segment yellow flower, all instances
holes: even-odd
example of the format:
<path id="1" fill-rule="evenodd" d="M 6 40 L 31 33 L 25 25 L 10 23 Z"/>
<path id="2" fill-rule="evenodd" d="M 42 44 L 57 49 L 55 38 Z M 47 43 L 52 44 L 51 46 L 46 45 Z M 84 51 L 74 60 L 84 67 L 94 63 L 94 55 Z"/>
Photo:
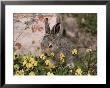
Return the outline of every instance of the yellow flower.
<path id="1" fill-rule="evenodd" d="M 23 66 L 26 65 L 27 61 L 25 60 L 24 59 Z"/>
<path id="2" fill-rule="evenodd" d="M 17 71 L 16 72 L 15 71 L 16 75 L 21 75 L 19 73 L 21 72 Z"/>
<path id="3" fill-rule="evenodd" d="M 51 62 L 48 66 L 49 69 L 54 68 L 56 67 L 54 66 Z"/>
<path id="4" fill-rule="evenodd" d="M 16 75 L 24 75 L 24 70 L 23 69 L 19 71 L 19 70 L 16 71 Z"/>
<path id="5" fill-rule="evenodd" d="M 32 70 L 29 74 L 29 75 L 34 76 L 35 76 L 35 74 Z"/>
<path id="6" fill-rule="evenodd" d="M 35 61 L 35 59 L 31 57 L 29 61 L 30 62 Z"/>
<path id="7" fill-rule="evenodd" d="M 41 54 L 40 57 L 41 59 L 45 60 L 46 58 L 47 57 L 43 54 Z"/>
<path id="8" fill-rule="evenodd" d="M 27 63 L 26 66 L 28 69 L 33 67 L 33 65 L 31 63 Z"/>
<path id="9" fill-rule="evenodd" d="M 54 52 L 50 52 L 50 55 L 48 55 L 54 57 L 55 56 Z"/>
<path id="10" fill-rule="evenodd" d="M 81 68 L 77 68 L 79 69 L 76 69 L 75 74 L 76 75 L 82 75 L 82 71 Z"/>
<path id="11" fill-rule="evenodd" d="M 62 53 L 60 53 L 60 57 L 64 57 L 66 56 Z"/>
<path id="12" fill-rule="evenodd" d="M 18 70 L 20 68 L 18 64 L 16 64 L 15 66 L 14 64 L 14 69 Z"/>
<path id="13" fill-rule="evenodd" d="M 26 67 L 29 68 L 29 63 L 28 64 L 27 62 Z"/>
<path id="14" fill-rule="evenodd" d="M 33 66 L 30 62 L 29 64 L 29 68 L 32 68 Z"/>
<path id="15" fill-rule="evenodd" d="M 42 58 L 46 55 L 42 54 L 41 53 L 40 58 Z"/>
<path id="16" fill-rule="evenodd" d="M 36 66 L 37 66 L 38 62 L 39 61 L 35 61 L 33 65 Z"/>
<path id="17" fill-rule="evenodd" d="M 34 68 L 32 67 L 37 66 L 37 63 L 39 62 L 35 61 L 35 59 L 31 57 L 29 58 L 29 62 L 28 64 L 26 58 L 23 63 L 23 67 L 25 64 L 28 69 L 30 68 Z"/>
<path id="18" fill-rule="evenodd" d="M 45 56 L 41 59 L 45 60 L 46 58 L 46 56 Z"/>
<path id="19" fill-rule="evenodd" d="M 64 61 L 65 55 L 62 53 L 60 53 L 60 60 L 62 64 Z"/>
<path id="20" fill-rule="evenodd" d="M 49 65 L 51 62 L 48 60 L 46 60 L 45 63 L 47 65 Z"/>
<path id="21" fill-rule="evenodd" d="M 77 49 L 72 49 L 72 55 L 77 55 L 78 53 Z"/>
<path id="22" fill-rule="evenodd" d="M 28 56 L 23 56 L 23 60 L 27 60 L 28 58 Z"/>
<path id="23" fill-rule="evenodd" d="M 62 57 L 61 56 L 60 60 L 63 64 L 64 61 L 64 58 Z"/>
<path id="24" fill-rule="evenodd" d="M 50 70 L 50 68 L 54 68 L 55 66 L 48 60 L 46 60 L 45 63 L 48 67 Z"/>
<path id="25" fill-rule="evenodd" d="M 48 72 L 47 75 L 49 76 L 53 76 L 54 74 L 50 72 Z"/>
<path id="26" fill-rule="evenodd" d="M 29 62 L 32 64 L 33 64 L 36 62 L 34 61 Z"/>

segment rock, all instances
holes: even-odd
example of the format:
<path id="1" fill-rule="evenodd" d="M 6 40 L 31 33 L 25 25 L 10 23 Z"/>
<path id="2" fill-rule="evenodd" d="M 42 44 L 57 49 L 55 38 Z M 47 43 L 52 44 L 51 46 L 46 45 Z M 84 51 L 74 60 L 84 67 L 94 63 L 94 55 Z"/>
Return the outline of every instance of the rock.
<path id="1" fill-rule="evenodd" d="M 13 23 L 14 27 L 14 46 L 13 48 L 15 53 L 22 54 L 28 54 L 26 53 L 30 52 L 36 55 L 37 56 L 39 56 L 40 55 L 42 51 L 41 50 L 41 45 L 40 45 L 42 40 L 45 35 L 45 28 L 44 19 L 47 18 L 49 19 L 49 25 L 52 30 L 53 25 L 56 24 L 56 14 L 46 13 L 38 14 L 40 13 L 33 13 L 27 14 L 29 13 L 23 14 L 16 13 L 16 15 L 15 13 L 13 17 L 14 21 L 14 25 Z"/>

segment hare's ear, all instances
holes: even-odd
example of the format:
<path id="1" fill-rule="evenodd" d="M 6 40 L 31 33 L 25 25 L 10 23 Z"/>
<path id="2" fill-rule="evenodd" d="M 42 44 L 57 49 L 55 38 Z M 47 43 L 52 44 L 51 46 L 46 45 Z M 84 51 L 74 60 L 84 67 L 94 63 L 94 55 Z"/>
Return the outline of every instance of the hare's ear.
<path id="1" fill-rule="evenodd" d="M 54 34 L 55 32 L 54 33 L 55 29 L 55 24 L 50 31 L 50 34 Z"/>
<path id="2" fill-rule="evenodd" d="M 60 22 L 59 24 L 58 22 L 55 26 L 55 34 L 59 33 L 61 26 Z"/>

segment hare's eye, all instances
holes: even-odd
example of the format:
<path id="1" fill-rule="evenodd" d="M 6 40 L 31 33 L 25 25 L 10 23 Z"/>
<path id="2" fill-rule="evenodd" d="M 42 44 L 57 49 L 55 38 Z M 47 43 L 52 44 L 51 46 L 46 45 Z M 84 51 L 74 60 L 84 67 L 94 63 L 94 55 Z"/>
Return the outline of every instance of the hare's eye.
<path id="1" fill-rule="evenodd" d="M 49 44 L 49 48 L 52 48 L 52 44 Z"/>

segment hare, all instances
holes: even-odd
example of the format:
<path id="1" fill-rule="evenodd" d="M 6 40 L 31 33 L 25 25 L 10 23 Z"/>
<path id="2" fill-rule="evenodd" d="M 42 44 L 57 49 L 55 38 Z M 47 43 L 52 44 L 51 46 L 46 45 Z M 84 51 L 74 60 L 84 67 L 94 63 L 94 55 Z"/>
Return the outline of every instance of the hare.
<path id="1" fill-rule="evenodd" d="M 55 58 L 54 56 L 53 62 L 55 63 L 59 60 L 60 54 L 60 53 L 64 53 L 65 57 L 65 63 L 68 64 L 72 63 L 78 58 L 77 54 L 76 56 L 73 56 L 71 52 L 73 48 L 76 48 L 74 43 L 68 38 L 63 36 L 50 35 L 46 35 L 45 37 L 44 35 L 43 41 L 42 39 L 41 46 L 42 52 L 47 53 L 49 51 L 51 51 L 55 53 Z"/>
<path id="2" fill-rule="evenodd" d="M 73 42 L 75 36 L 74 37 L 72 36 L 71 35 L 73 34 L 74 35 L 74 33 L 78 33 L 76 32 L 75 31 L 75 24 L 77 24 L 73 22 L 75 22 L 73 19 L 69 18 L 67 18 L 63 20 L 62 21 L 59 15 L 58 20 L 58 22 L 54 25 L 49 35 L 45 35 L 41 43 L 41 46 L 42 52 L 47 53 L 49 51 L 51 51 L 55 53 L 54 62 L 58 61 L 59 59 L 60 53 L 64 53 L 65 57 L 66 57 L 65 60 L 66 58 L 65 62 L 66 64 L 75 63 L 73 62 L 79 59 L 78 55 L 74 56 L 73 56 L 71 52 L 73 48 L 77 48 L 74 41 Z M 72 33 L 70 36 L 71 37 L 66 36 L 68 35 L 70 34 L 67 34 L 71 32 Z M 73 24 L 70 24 L 71 23 Z M 72 32 L 71 31 L 72 29 Z"/>

